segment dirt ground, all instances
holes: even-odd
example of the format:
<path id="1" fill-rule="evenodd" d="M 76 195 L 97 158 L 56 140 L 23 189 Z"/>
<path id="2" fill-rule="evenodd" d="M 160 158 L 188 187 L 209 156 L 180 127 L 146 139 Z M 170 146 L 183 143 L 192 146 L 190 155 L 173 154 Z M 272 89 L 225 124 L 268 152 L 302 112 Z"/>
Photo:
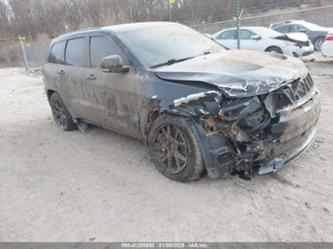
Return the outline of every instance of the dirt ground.
<path id="1" fill-rule="evenodd" d="M 95 127 L 89 129 L 85 135 L 78 131 L 68 132 L 61 132 L 55 127 L 43 88 L 41 76 L 26 74 L 22 68 L 9 68 L 0 70 L 0 241 L 333 241 L 333 82 L 333 62 L 320 61 L 309 64 L 315 81 L 322 93 L 322 112 L 316 141 L 310 149 L 291 162 L 283 169 L 275 174 L 255 177 L 250 182 L 234 177 L 222 180 L 212 180 L 207 177 L 195 183 L 183 184 L 169 180 L 157 172 L 150 161 L 145 146 L 139 141 Z"/>

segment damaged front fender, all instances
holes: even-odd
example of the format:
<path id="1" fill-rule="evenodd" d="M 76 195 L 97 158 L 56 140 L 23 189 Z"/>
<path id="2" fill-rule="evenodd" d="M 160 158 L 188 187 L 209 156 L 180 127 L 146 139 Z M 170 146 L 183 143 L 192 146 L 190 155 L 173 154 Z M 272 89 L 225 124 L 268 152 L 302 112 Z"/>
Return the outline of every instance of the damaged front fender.
<path id="1" fill-rule="evenodd" d="M 302 80 L 293 81 L 273 92 L 269 92 L 265 94 L 241 98 L 227 98 L 223 93 L 213 90 L 190 95 L 176 99 L 169 106 L 166 111 L 175 114 L 185 114 L 195 126 L 206 169 L 211 178 L 224 177 L 237 173 L 248 178 L 255 170 L 262 174 L 278 171 L 286 163 L 308 147 L 314 139 L 315 129 L 320 113 L 320 104 L 318 98 L 318 92 L 314 89 L 311 77 L 308 76 Z"/>

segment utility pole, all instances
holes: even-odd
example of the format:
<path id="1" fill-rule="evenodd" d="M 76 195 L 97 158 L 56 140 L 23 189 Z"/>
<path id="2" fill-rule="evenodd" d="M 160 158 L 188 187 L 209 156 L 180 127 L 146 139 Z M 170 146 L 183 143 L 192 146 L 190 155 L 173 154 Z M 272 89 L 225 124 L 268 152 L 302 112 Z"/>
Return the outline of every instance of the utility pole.
<path id="1" fill-rule="evenodd" d="M 172 5 L 176 3 L 176 0 L 168 0 L 169 14 L 169 21 L 172 22 Z"/>
<path id="2" fill-rule="evenodd" d="M 240 24 L 241 26 L 240 21 L 240 0 L 237 0 L 236 3 L 236 14 L 237 30 L 237 49 L 240 49 Z"/>
<path id="3" fill-rule="evenodd" d="M 129 0 L 129 7 L 130 19 L 132 23 L 133 21 L 133 8 L 132 4 L 133 6 L 132 0 Z"/>
<path id="4" fill-rule="evenodd" d="M 243 12 L 244 8 L 240 9 L 240 4 L 241 0 L 237 0 L 236 3 L 236 14 L 237 30 L 237 49 L 240 49 L 240 33 L 241 19 Z"/>
<path id="5" fill-rule="evenodd" d="M 25 37 L 18 36 L 18 38 L 20 46 L 21 52 L 23 59 L 25 65 L 26 71 L 29 71 L 29 68 L 28 61 L 25 49 L 25 46 L 23 41 L 25 40 Z"/>

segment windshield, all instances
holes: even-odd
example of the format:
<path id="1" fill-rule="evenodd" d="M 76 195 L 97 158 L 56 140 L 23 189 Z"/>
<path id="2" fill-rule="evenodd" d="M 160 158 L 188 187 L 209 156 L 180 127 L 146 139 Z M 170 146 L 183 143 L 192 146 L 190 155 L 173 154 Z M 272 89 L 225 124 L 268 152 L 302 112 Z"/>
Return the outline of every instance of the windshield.
<path id="1" fill-rule="evenodd" d="M 161 24 L 151 27 L 147 27 L 129 31 L 119 32 L 117 35 L 145 67 L 154 67 L 161 66 L 165 64 L 171 64 L 205 54 L 224 50 L 223 47 L 218 44 L 207 37 L 183 25 L 177 24 Z"/>

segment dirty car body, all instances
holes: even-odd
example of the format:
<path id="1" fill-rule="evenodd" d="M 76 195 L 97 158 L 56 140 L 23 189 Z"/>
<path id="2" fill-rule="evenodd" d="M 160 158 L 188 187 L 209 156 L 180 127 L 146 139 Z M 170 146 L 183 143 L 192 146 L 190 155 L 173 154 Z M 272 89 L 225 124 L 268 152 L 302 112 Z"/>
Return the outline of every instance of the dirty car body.
<path id="1" fill-rule="evenodd" d="M 180 24 L 156 22 L 113 26 L 68 34 L 55 39 L 50 46 L 50 55 L 55 44 L 64 42 L 64 59 L 59 63 L 49 62 L 43 68 L 47 94 L 49 98 L 55 93 L 59 94 L 74 121 L 90 123 L 134 137 L 144 140 L 149 144 L 149 136 L 154 123 L 164 114 L 191 124 L 193 136 L 200 149 L 202 165 L 211 178 L 226 177 L 236 173 L 249 178 L 254 171 L 264 174 L 276 171 L 309 146 L 314 138 L 320 111 L 318 92 L 304 63 L 297 59 L 287 56 L 247 51 L 228 51 L 208 38 Z M 113 72 L 92 65 L 91 37 L 104 36 L 118 48 L 112 53 L 120 57 L 128 70 Z M 79 37 L 83 38 L 85 60 L 80 66 L 72 65 L 66 61 L 68 42 Z M 189 179 L 175 178 L 183 182 Z"/>

